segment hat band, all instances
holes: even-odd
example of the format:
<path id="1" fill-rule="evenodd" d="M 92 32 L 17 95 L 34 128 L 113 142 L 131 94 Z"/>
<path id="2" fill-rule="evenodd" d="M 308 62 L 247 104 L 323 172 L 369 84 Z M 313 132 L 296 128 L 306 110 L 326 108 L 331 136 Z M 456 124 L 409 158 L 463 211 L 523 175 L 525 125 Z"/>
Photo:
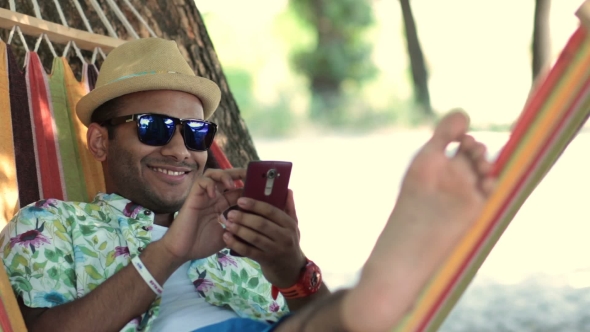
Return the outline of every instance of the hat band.
<path id="1" fill-rule="evenodd" d="M 171 71 L 143 71 L 145 72 L 141 72 L 128 75 L 120 77 L 106 84 L 110 84 L 119 81 L 135 77 L 150 75 L 159 74 L 184 74 L 179 72 Z"/>

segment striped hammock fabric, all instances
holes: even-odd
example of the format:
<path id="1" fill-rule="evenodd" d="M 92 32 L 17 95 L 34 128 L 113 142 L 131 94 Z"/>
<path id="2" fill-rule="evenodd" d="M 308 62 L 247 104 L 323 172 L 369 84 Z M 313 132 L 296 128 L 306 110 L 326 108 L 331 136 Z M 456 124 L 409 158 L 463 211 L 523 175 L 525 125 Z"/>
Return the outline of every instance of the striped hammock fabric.
<path id="1" fill-rule="evenodd" d="M 77 80 L 67 60 L 62 57 L 54 58 L 51 75 L 47 75 L 37 54 L 33 52 L 28 52 L 25 61 L 25 71 L 20 71 L 20 66 L 10 46 L 0 41 L 0 119 L 5 120 L 0 122 L 0 187 L 3 193 L 0 199 L 0 229 L 23 207 L 40 199 L 53 198 L 80 201 L 89 201 L 99 192 L 106 192 L 105 183 L 101 164 L 93 158 L 86 146 L 86 128 L 75 115 L 75 104 L 95 86 L 98 70 L 94 64 L 83 64 L 81 82 Z M 0 332 L 26 331 L 18 305 L 4 268 L 0 263 Z M 215 142 L 210 151 L 223 169 L 233 168 L 223 152 Z M 237 181 L 236 185 L 241 185 L 241 181 Z"/>
<path id="2" fill-rule="evenodd" d="M 514 128 L 512 135 L 495 162 L 494 172 L 498 177 L 498 186 L 489 199 L 481 215 L 423 291 L 415 306 L 394 331 L 436 331 L 440 326 L 467 287 L 502 234 L 525 201 L 558 159 L 585 123 L 590 113 L 590 34 L 585 26 L 580 26 L 572 36 L 552 69 L 540 84 L 535 88 Z"/>

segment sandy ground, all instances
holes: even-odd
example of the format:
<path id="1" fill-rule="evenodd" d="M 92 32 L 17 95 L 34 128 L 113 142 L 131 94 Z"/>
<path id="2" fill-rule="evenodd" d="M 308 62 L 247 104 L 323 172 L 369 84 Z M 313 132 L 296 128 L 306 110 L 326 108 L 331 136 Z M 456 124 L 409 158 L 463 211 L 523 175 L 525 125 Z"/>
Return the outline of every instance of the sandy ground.
<path id="1" fill-rule="evenodd" d="M 442 327 L 441 331 L 590 331 L 590 314 L 586 314 L 590 301 L 590 243 L 588 239 L 590 228 L 586 188 L 590 187 L 590 134 L 584 133 L 579 135 L 521 209 L 480 270 L 472 284 Z M 367 257 L 389 214 L 397 194 L 402 176 L 413 155 L 430 134 L 426 131 L 402 131 L 354 137 L 349 136 L 309 137 L 278 141 L 254 140 L 261 159 L 289 160 L 294 163 L 290 186 L 294 191 L 302 236 L 301 243 L 307 255 L 322 267 L 327 284 L 334 289 L 354 284 L 360 268 Z M 474 136 L 488 145 L 492 158 L 508 138 L 508 133 L 476 132 Z"/>

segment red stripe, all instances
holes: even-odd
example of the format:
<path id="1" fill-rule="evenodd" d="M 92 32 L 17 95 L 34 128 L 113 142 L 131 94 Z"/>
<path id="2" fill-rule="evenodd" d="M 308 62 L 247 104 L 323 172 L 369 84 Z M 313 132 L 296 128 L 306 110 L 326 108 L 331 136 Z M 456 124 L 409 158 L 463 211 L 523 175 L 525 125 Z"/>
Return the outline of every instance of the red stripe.
<path id="1" fill-rule="evenodd" d="M 29 96 L 35 124 L 36 148 L 39 159 L 39 165 L 43 190 L 43 195 L 42 199 L 53 198 L 64 200 L 64 196 L 61 184 L 61 176 L 55 139 L 55 135 L 49 100 L 49 93 L 44 74 L 44 69 L 36 53 L 30 52 L 27 68 L 27 79 L 29 84 L 30 92 Z"/>
<path id="2" fill-rule="evenodd" d="M 8 314 L 4 305 L 3 301 L 1 304 L 0 302 L 0 327 L 2 328 L 2 332 L 12 332 L 14 331 Z"/>
<path id="3" fill-rule="evenodd" d="M 508 160 L 512 156 L 514 151 L 534 119 L 547 96 L 553 89 L 578 51 L 580 44 L 585 40 L 587 33 L 586 28 L 580 27 L 573 35 L 568 43 L 560 55 L 556 63 L 545 80 L 536 92 L 517 121 L 509 140 L 500 153 L 493 167 L 492 176 L 498 176 Z"/>
<path id="4" fill-rule="evenodd" d="M 210 150 L 216 160 L 221 168 L 222 169 L 229 169 L 233 168 L 226 156 L 216 143 L 214 140 L 211 146 Z M 234 184 L 238 187 L 243 187 L 243 182 L 240 180 L 236 180 Z"/>
<path id="5" fill-rule="evenodd" d="M 495 215 L 492 223 L 486 229 L 477 245 L 473 248 L 468 257 L 461 265 L 457 272 L 429 312 L 419 326 L 418 331 L 425 329 L 426 325 L 430 322 L 452 289 L 456 284 L 470 262 L 472 262 L 477 253 L 496 225 L 522 187 L 525 182 L 529 179 L 528 174 L 529 176 L 538 164 L 556 138 L 562 127 L 575 111 L 578 104 L 586 94 L 587 90 L 590 89 L 590 79 L 588 79 L 567 111 L 565 116 L 561 117 L 557 126 L 543 145 L 541 149 L 527 169 L 525 175 L 518 180 L 517 184 L 505 200 L 500 209 Z M 511 136 L 510 141 L 516 140 L 515 136 Z"/>
<path id="6" fill-rule="evenodd" d="M 233 167 L 223 152 L 216 143 L 214 140 L 210 148 L 210 149 L 215 159 L 218 163 L 222 170 L 223 169 L 229 169 Z"/>

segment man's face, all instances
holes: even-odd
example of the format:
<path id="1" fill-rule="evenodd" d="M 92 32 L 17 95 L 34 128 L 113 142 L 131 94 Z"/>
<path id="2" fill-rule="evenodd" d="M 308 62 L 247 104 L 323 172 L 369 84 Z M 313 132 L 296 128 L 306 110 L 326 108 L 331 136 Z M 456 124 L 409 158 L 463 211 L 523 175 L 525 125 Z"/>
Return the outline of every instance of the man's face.
<path id="1" fill-rule="evenodd" d="M 150 146 L 140 142 L 137 135 L 137 122 L 129 122 L 116 127 L 114 138 L 108 142 L 106 165 L 106 173 L 110 180 L 116 193 L 136 203 L 157 213 L 172 213 L 178 211 L 184 202 L 197 176 L 202 173 L 207 159 L 207 152 L 190 151 L 186 148 L 181 132 L 181 126 L 177 126 L 176 131 L 170 142 L 164 146 Z M 190 94 L 177 91 L 147 91 L 124 96 L 117 116 L 122 116 L 141 113 L 157 113 L 183 119 L 203 119 L 204 115 L 202 104 L 198 98 Z"/>

